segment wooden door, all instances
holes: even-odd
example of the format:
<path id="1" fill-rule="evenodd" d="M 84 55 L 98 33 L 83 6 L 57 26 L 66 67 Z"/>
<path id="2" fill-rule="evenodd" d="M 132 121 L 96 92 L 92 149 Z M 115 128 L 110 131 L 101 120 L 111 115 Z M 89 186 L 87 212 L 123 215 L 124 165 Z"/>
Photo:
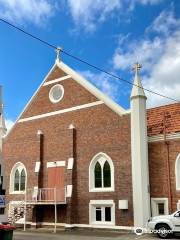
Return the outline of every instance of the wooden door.
<path id="1" fill-rule="evenodd" d="M 48 188 L 50 189 L 48 193 L 48 199 L 51 200 L 55 200 L 54 197 L 54 193 L 52 189 L 56 189 L 56 201 L 60 201 L 64 202 L 65 194 L 65 186 L 64 175 L 65 171 L 64 167 L 52 167 L 48 168 Z"/>

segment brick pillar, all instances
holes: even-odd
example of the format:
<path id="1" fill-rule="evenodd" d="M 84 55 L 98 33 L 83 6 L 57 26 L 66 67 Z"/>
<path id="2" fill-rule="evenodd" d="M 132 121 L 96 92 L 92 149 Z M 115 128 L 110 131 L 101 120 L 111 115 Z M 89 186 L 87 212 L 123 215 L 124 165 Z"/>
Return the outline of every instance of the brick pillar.
<path id="1" fill-rule="evenodd" d="M 67 195 L 66 199 L 67 205 L 66 218 L 66 222 L 67 226 L 72 224 L 75 223 L 75 218 L 74 209 L 76 208 L 72 207 L 75 205 L 76 199 L 76 186 L 75 182 L 76 176 L 75 166 L 76 166 L 75 162 L 76 158 L 76 131 L 75 127 L 71 124 L 69 127 L 68 131 L 69 143 L 69 156 L 67 164 L 66 175 L 66 195 Z"/>
<path id="2" fill-rule="evenodd" d="M 44 143 L 44 137 L 43 133 L 39 130 L 37 133 L 37 135 L 39 143 L 39 155 L 37 161 L 40 162 L 40 169 L 38 174 L 37 172 L 37 186 L 40 188 L 44 187 L 43 186 L 43 166 L 44 168 L 43 163 L 43 159 Z"/>
<path id="3" fill-rule="evenodd" d="M 34 178 L 33 183 L 34 181 L 34 185 L 33 187 L 41 188 L 43 183 L 43 134 L 39 129 L 37 133 L 38 151 L 38 156 L 37 154 L 36 164 L 39 163 L 40 163 L 40 166 L 39 171 L 35 172 L 34 174 Z M 38 217 L 37 210 L 37 206 L 35 205 L 32 210 L 32 226 L 30 227 L 37 227 L 37 224 L 39 220 Z"/>

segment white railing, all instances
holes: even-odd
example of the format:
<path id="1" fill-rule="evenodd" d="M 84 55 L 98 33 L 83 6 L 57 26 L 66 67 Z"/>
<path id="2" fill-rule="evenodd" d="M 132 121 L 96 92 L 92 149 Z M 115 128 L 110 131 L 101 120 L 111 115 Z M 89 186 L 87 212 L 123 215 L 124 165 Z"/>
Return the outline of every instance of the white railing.
<path id="1" fill-rule="evenodd" d="M 50 202 L 55 203 L 65 203 L 66 201 L 66 193 L 65 188 L 35 188 L 33 189 L 27 189 L 26 192 L 25 200 L 26 202 L 37 203 L 46 203 Z"/>

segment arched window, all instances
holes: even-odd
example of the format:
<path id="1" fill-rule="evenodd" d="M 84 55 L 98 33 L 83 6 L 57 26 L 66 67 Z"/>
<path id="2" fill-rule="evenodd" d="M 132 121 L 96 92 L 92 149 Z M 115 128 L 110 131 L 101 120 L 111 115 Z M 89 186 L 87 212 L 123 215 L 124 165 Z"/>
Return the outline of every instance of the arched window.
<path id="1" fill-rule="evenodd" d="M 110 166 L 108 162 L 109 161 L 106 161 L 103 168 L 103 175 L 104 187 L 111 187 L 111 171 Z"/>
<path id="2" fill-rule="evenodd" d="M 176 190 L 180 190 L 180 154 L 179 154 L 176 159 L 175 168 L 176 182 Z"/>
<path id="3" fill-rule="evenodd" d="M 19 177 L 20 179 L 18 168 L 15 172 L 14 179 L 14 191 L 19 191 L 20 186 L 19 185 Z"/>
<path id="4" fill-rule="evenodd" d="M 13 193 L 21 193 L 25 191 L 26 187 L 26 181 L 27 177 L 25 165 L 19 162 L 15 164 L 11 171 L 10 180 L 10 192 Z"/>
<path id="5" fill-rule="evenodd" d="M 113 163 L 110 157 L 104 153 L 100 153 L 96 155 L 95 155 L 92 160 L 89 167 L 89 190 L 92 191 L 114 191 L 114 168 Z"/>
<path id="6" fill-rule="evenodd" d="M 101 166 L 99 162 L 97 162 L 95 166 L 94 173 L 95 171 L 95 187 L 97 188 L 102 187 L 102 175 Z"/>
<path id="7" fill-rule="evenodd" d="M 20 191 L 25 190 L 25 186 L 26 178 L 25 170 L 23 169 L 22 168 L 20 179 L 20 190 L 22 190 Z"/>

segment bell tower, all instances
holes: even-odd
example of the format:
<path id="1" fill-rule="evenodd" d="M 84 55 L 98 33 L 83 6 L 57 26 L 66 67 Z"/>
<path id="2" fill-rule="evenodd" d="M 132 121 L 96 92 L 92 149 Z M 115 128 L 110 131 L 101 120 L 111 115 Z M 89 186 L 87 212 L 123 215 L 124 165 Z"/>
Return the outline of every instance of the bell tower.
<path id="1" fill-rule="evenodd" d="M 134 79 L 134 83 L 131 94 L 131 144 L 132 166 L 132 174 L 133 196 L 134 222 L 134 227 L 146 227 L 147 222 L 150 216 L 150 204 L 149 181 L 148 156 L 147 126 L 146 111 L 146 102 L 147 98 L 144 91 L 139 75 L 139 71 L 141 67 L 137 62 L 134 66 L 135 75 Z"/>
<path id="2" fill-rule="evenodd" d="M 2 86 L 0 86 L 0 195 L 4 195 L 4 184 L 3 180 L 4 170 L 3 164 L 2 149 L 2 144 L 3 138 L 6 134 L 7 130 L 5 123 L 4 115 L 3 113 L 3 109 L 2 92 Z"/>

